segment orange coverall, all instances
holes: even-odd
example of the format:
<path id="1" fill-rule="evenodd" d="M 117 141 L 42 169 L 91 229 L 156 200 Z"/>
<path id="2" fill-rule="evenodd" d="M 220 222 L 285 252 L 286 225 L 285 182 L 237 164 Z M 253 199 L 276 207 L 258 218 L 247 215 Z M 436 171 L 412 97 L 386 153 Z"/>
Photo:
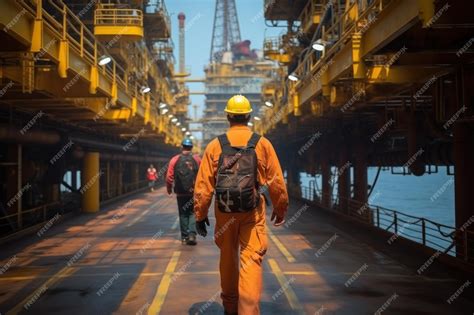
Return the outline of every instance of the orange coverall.
<path id="1" fill-rule="evenodd" d="M 253 314 L 259 314 L 259 303 L 262 287 L 262 260 L 267 248 L 267 237 L 265 225 L 265 204 L 263 196 L 260 196 L 260 202 L 256 210 L 245 213 L 224 213 L 215 208 L 216 224 L 214 234 L 214 240 L 220 251 L 220 272 L 223 304 L 226 312 L 242 315 Z M 284 217 L 288 207 L 288 196 L 281 168 L 276 154 L 272 145 L 268 139 L 261 137 L 255 149 L 258 161 L 258 173 L 257 178 L 260 186 L 267 185 L 275 213 L 279 216 Z M 216 176 L 221 148 L 218 140 L 214 139 L 208 145 L 205 151 L 195 183 L 195 192 L 194 210 L 196 217 L 196 221 L 202 221 L 208 216 L 208 212 L 213 196 Z M 233 126 L 228 130 L 227 135 L 230 143 L 234 146 L 245 146 L 253 133 L 247 126 Z"/>

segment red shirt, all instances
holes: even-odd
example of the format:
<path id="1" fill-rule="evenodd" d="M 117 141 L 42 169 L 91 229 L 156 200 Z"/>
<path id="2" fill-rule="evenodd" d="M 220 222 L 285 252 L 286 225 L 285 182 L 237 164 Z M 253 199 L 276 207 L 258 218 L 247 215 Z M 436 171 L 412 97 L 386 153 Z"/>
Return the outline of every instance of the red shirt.
<path id="1" fill-rule="evenodd" d="M 157 172 L 155 168 L 148 168 L 147 173 L 147 179 L 151 181 L 152 180 L 157 180 Z"/>
<path id="2" fill-rule="evenodd" d="M 181 154 L 176 154 L 170 161 L 167 172 L 166 177 L 166 184 L 169 191 L 171 191 L 174 181 L 174 169 L 177 162 Z M 201 158 L 196 154 L 197 155 L 193 155 L 194 160 L 196 161 L 198 166 L 199 166 L 201 162 Z M 190 151 L 182 151 L 182 154 L 192 154 L 192 152 Z"/>

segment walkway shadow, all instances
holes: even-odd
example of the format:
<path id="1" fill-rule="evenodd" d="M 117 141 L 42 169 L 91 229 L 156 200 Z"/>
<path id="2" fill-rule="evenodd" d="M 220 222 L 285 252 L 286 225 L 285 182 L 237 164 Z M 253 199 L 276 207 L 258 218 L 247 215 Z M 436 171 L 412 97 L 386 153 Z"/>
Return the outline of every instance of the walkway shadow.
<path id="1" fill-rule="evenodd" d="M 216 302 L 205 301 L 203 302 L 198 302 L 193 304 L 188 311 L 188 315 L 202 315 L 200 314 L 209 315 L 221 315 L 225 312 L 221 304 Z"/>
<path id="2" fill-rule="evenodd" d="M 223 307 L 220 303 L 214 302 L 210 303 L 208 300 L 204 302 L 198 302 L 192 305 L 188 312 L 189 315 L 221 315 L 225 313 Z M 262 315 L 299 315 L 303 313 L 291 309 L 287 307 L 282 307 L 282 305 L 277 305 L 274 303 L 262 301 L 260 303 L 260 310 Z"/>

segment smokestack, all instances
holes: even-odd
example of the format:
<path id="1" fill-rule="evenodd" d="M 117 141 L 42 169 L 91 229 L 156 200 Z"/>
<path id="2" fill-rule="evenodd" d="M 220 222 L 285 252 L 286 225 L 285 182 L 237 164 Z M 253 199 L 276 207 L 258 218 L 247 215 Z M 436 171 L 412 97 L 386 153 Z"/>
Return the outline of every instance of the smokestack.
<path id="1" fill-rule="evenodd" d="M 186 73 L 185 72 L 185 22 L 185 14 L 182 12 L 178 14 L 179 26 L 179 72 L 182 74 Z"/>

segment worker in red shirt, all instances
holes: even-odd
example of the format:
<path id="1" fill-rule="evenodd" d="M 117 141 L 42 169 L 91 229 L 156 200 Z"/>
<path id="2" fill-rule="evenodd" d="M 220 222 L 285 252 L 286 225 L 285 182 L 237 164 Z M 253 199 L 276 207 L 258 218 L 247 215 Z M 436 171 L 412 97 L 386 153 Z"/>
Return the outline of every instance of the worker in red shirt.
<path id="1" fill-rule="evenodd" d="M 185 138 L 182 143 L 182 152 L 171 159 L 167 172 L 166 181 L 167 191 L 170 196 L 173 191 L 173 185 L 177 198 L 182 244 L 197 245 L 196 236 L 195 218 L 193 210 L 194 206 L 193 196 L 195 180 L 201 160 L 198 155 L 192 155 L 193 142 L 188 138 Z"/>
<path id="2" fill-rule="evenodd" d="M 147 178 L 149 182 L 148 185 L 150 189 L 150 191 L 154 191 L 155 184 L 157 179 L 157 172 L 152 163 L 149 167 L 147 170 Z"/>

